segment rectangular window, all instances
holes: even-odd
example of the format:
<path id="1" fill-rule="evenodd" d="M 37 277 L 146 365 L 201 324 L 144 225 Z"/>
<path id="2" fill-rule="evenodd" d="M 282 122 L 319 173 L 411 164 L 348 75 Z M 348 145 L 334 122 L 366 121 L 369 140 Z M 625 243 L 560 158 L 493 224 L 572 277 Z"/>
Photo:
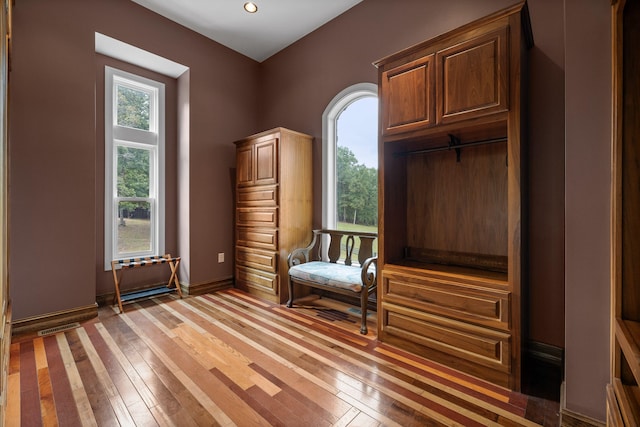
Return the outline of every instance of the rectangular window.
<path id="1" fill-rule="evenodd" d="M 111 260 L 148 256 L 163 255 L 164 249 L 164 84 L 109 67 L 105 68 L 105 270 L 111 269 Z"/>

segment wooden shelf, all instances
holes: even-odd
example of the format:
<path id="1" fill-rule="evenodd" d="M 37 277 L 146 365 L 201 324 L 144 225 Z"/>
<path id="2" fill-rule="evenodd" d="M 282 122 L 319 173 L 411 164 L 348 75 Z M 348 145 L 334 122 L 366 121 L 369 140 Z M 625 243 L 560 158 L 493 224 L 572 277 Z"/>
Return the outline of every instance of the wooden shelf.
<path id="1" fill-rule="evenodd" d="M 610 408 L 615 415 L 612 420 L 612 425 L 624 425 L 626 426 L 637 425 L 640 418 L 640 388 L 636 385 L 625 385 L 616 377 L 612 382 L 612 387 L 608 387 L 607 391 Z M 613 395 L 610 394 L 613 390 Z"/>
<path id="2" fill-rule="evenodd" d="M 402 268 L 419 270 L 423 274 L 440 274 L 467 277 L 484 280 L 502 282 L 501 285 L 506 285 L 508 280 L 507 273 L 478 268 L 465 267 L 452 265 L 430 263 L 409 259 L 404 259 L 400 260 L 395 260 L 385 264 L 384 269 Z"/>
<path id="3" fill-rule="evenodd" d="M 613 427 L 624 426 L 624 423 L 622 419 L 622 416 L 615 392 L 612 384 L 608 384 L 606 387 L 607 405 L 607 425 Z"/>
<path id="4" fill-rule="evenodd" d="M 616 318 L 616 325 L 615 334 L 622 350 L 624 356 L 634 376 L 636 383 L 640 384 L 640 322 L 638 322 Z"/>

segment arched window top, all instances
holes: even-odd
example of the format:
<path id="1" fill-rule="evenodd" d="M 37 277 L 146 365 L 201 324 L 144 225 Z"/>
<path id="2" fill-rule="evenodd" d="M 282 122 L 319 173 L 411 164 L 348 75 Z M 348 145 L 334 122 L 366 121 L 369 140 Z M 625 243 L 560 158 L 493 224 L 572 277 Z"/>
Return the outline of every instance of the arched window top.
<path id="1" fill-rule="evenodd" d="M 372 83 L 359 83 L 348 87 L 343 90 L 334 97 L 327 106 L 322 116 L 323 128 L 323 201 L 322 226 L 326 228 L 337 228 L 338 218 L 337 219 L 336 159 L 337 121 L 344 110 L 353 103 L 363 98 L 373 97 L 377 98 L 378 92 L 377 85 Z M 372 149 L 377 151 L 377 141 L 374 141 Z M 377 120 L 371 123 L 377 129 Z"/>
<path id="2" fill-rule="evenodd" d="M 334 123 L 339 114 L 350 104 L 360 98 L 370 96 L 377 97 L 378 93 L 378 88 L 376 84 L 363 82 L 355 84 L 346 88 L 339 93 L 330 101 L 323 114 L 323 143 L 328 140 L 327 137 L 330 136 L 328 132 L 327 125 L 330 123 Z"/>

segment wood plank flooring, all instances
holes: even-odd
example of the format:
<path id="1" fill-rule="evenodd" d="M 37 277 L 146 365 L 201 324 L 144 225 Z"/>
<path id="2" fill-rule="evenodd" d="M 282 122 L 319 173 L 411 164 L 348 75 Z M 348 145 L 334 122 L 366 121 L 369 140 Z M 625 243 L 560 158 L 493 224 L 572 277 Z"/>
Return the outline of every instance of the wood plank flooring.
<path id="1" fill-rule="evenodd" d="M 41 337 L 36 335 L 13 337 L 11 347 L 6 426 L 233 426 L 428 426 L 449 425 L 472 426 L 500 425 L 511 426 L 558 425 L 558 403 L 508 391 L 379 342 L 375 338 L 375 314 L 371 316 L 370 335 L 359 335 L 359 318 L 347 306 L 324 299 L 304 308 L 290 309 L 263 301 L 240 291 L 232 289 L 211 294 L 181 299 L 170 295 L 126 305 L 124 313 L 119 315 L 110 307 L 101 307 L 97 318 L 68 331 Z"/>

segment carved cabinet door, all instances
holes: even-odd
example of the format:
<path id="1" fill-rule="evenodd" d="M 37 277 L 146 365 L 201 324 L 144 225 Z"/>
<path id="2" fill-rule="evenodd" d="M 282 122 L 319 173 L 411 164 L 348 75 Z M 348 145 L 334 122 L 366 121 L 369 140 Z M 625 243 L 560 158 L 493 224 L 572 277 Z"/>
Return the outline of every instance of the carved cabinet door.
<path id="1" fill-rule="evenodd" d="M 247 186 L 276 184 L 278 179 L 278 137 L 274 137 L 254 142 L 244 144 L 237 147 L 236 155 L 237 159 L 236 170 L 237 182 L 239 186 Z"/>
<path id="2" fill-rule="evenodd" d="M 436 95 L 437 103 L 437 124 L 443 124 L 450 123 L 508 110 L 509 56 L 507 51 L 508 45 L 508 27 L 504 27 L 437 52 L 436 57 L 436 78 L 438 82 Z"/>
<path id="3" fill-rule="evenodd" d="M 435 119 L 435 105 L 434 78 L 435 74 L 434 65 L 434 55 L 429 55 L 384 72 L 381 79 L 381 94 L 385 98 L 382 103 L 383 134 L 395 134 L 434 125 Z"/>

